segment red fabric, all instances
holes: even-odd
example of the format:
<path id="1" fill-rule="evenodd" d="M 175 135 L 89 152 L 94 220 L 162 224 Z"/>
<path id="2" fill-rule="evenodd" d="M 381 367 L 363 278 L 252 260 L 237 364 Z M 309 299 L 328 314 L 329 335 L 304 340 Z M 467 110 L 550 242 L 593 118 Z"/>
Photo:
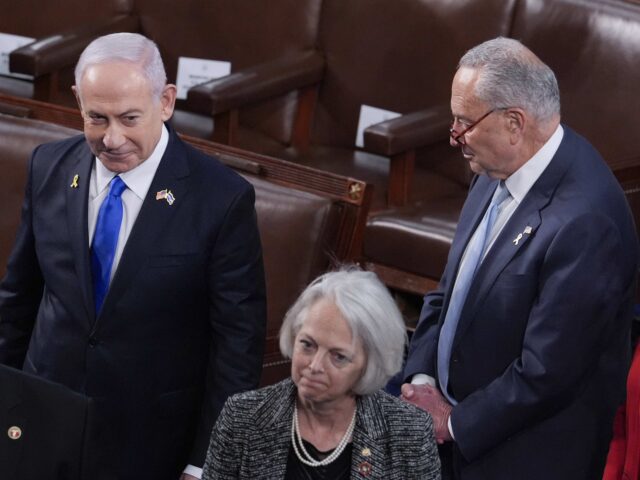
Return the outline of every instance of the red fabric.
<path id="1" fill-rule="evenodd" d="M 627 397 L 625 405 L 621 406 L 616 415 L 614 422 L 614 430 L 603 478 L 603 480 L 640 480 L 640 342 L 636 347 L 627 382 Z"/>

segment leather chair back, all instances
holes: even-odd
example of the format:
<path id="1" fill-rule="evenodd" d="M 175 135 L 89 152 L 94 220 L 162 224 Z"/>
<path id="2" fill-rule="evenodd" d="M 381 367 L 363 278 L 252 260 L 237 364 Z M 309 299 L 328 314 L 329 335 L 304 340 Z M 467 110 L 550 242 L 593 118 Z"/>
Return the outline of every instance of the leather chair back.
<path id="1" fill-rule="evenodd" d="M 588 139 L 600 152 L 611 166 L 635 156 L 640 149 L 640 125 L 635 119 L 640 111 L 640 97 L 638 90 L 640 79 L 640 11 L 638 7 L 619 0 L 521 0 L 515 16 L 511 36 L 520 40 L 531 49 L 555 71 L 561 92 L 562 120 Z"/>
<path id="2" fill-rule="evenodd" d="M 159 46 L 170 82 L 176 82 L 178 58 L 182 56 L 232 62 L 232 72 L 280 57 L 288 53 L 311 49 L 315 47 L 320 11 L 321 0 L 273 0 L 256 2 L 252 0 L 135 0 L 135 10 L 140 19 L 141 33 L 154 40 Z M 274 101 L 241 111 L 240 121 L 284 142 L 289 139 L 296 97 L 294 93 L 283 100 Z"/>
<path id="3" fill-rule="evenodd" d="M 326 57 L 326 71 L 319 93 L 312 134 L 312 143 L 354 149 L 360 108 L 363 104 L 404 114 L 434 106 L 449 104 L 451 79 L 461 55 L 468 49 L 482 41 L 508 32 L 515 0 L 452 1 L 448 0 L 324 0 L 319 35 L 319 45 Z M 467 181 L 466 169 L 458 168 L 452 175 Z"/>
<path id="4" fill-rule="evenodd" d="M 331 252 L 329 245 L 335 245 L 340 217 L 337 205 L 329 198 L 279 185 L 256 177 L 247 176 L 256 191 L 256 207 L 260 234 L 263 247 L 267 295 L 267 356 L 267 360 L 278 361 L 279 357 L 277 344 L 279 329 L 286 312 L 306 286 L 316 277 L 327 270 L 335 252 Z M 265 368 L 263 384 L 268 384 L 284 376 L 269 378 L 273 373 Z M 288 365 L 283 369 L 277 369 L 288 377 Z"/>
<path id="5" fill-rule="evenodd" d="M 69 29 L 91 24 L 94 19 L 121 13 L 128 13 L 131 9 L 132 0 L 61 0 L 57 1 L 27 0 L 14 1 L 10 0 L 0 0 L 0 32 L 36 38 L 47 36 Z"/>
<path id="6" fill-rule="evenodd" d="M 0 33 L 5 33 L 39 39 L 52 35 L 59 34 L 69 30 L 76 30 L 92 25 L 96 19 L 113 16 L 117 14 L 128 13 L 131 9 L 133 0 L 66 0 L 56 1 L 26 0 L 22 1 L 0 0 Z M 73 76 L 73 68 L 64 68 L 60 73 L 60 78 L 54 87 L 55 95 L 46 98 L 70 106 L 75 106 L 75 100 L 69 88 L 74 84 Z M 33 98 L 35 94 L 33 81 L 12 77 L 0 77 L 0 92 L 25 98 Z"/>
<path id="7" fill-rule="evenodd" d="M 42 143 L 62 139 L 80 133 L 79 131 L 49 123 L 0 114 L 0 159 L 1 163 L 0 188 L 0 279 L 4 276 L 6 264 L 15 239 L 15 235 L 20 221 L 20 213 L 23 200 L 26 181 L 28 161 L 32 151 L 36 146 Z"/>

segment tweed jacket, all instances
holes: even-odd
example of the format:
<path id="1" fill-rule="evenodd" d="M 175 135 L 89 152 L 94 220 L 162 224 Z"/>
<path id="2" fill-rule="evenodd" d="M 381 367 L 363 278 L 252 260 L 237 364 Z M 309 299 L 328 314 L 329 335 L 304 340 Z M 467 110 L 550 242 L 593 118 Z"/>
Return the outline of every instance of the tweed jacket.
<path id="1" fill-rule="evenodd" d="M 264 479 L 275 480 L 284 478 L 291 441 L 291 430 L 296 388 L 290 378 L 279 383 L 259 390 L 238 394 L 228 399 L 213 430 L 204 468 L 203 479 Z M 356 425 L 354 430 L 351 469 L 351 479 L 406 480 L 410 479 L 433 480 L 440 479 L 440 463 L 433 433 L 432 419 L 429 415 L 413 406 L 380 391 L 370 395 L 359 397 L 357 401 Z"/>

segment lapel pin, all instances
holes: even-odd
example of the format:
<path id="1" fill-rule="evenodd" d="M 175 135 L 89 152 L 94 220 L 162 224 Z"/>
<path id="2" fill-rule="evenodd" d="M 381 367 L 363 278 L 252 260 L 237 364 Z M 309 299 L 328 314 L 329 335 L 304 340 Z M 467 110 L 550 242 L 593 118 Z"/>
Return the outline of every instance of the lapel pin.
<path id="1" fill-rule="evenodd" d="M 363 456 L 367 457 L 371 456 L 371 452 L 369 448 L 365 447 L 366 448 L 363 448 L 361 453 L 362 453 Z"/>
<path id="2" fill-rule="evenodd" d="M 165 189 L 162 190 L 157 192 L 156 195 L 156 200 L 166 200 L 169 205 L 173 205 L 175 201 L 175 197 L 171 190 Z"/>
<path id="3" fill-rule="evenodd" d="M 519 233 L 515 239 L 513 241 L 514 245 L 518 245 L 520 240 L 522 239 L 524 235 L 530 235 L 532 232 L 532 228 L 531 226 L 527 226 L 523 231 L 524 232 Z"/>
<path id="4" fill-rule="evenodd" d="M 368 461 L 364 461 L 359 464 L 358 468 L 359 472 L 362 476 L 367 477 L 372 473 L 372 466 Z"/>
<path id="5" fill-rule="evenodd" d="M 22 435 L 22 431 L 20 427 L 17 426 L 13 426 L 8 429 L 7 433 L 8 437 L 12 440 L 18 440 Z"/>
<path id="6" fill-rule="evenodd" d="M 79 184 L 78 186 L 79 175 L 77 174 L 75 174 L 70 185 L 71 188 L 78 188 Z"/>

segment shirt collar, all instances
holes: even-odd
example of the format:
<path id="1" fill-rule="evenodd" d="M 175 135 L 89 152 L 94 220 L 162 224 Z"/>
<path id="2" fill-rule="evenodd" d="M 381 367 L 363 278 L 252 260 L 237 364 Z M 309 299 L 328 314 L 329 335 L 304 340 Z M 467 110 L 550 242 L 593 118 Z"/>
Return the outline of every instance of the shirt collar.
<path id="1" fill-rule="evenodd" d="M 163 124 L 160 138 L 152 154 L 144 161 L 134 168 L 119 175 L 130 190 L 142 200 L 146 195 L 168 144 L 169 136 L 166 126 Z M 96 195 L 99 195 L 109 184 L 116 174 L 105 167 L 99 159 L 95 156 Z"/>
<path id="2" fill-rule="evenodd" d="M 546 143 L 526 162 L 515 172 L 506 179 L 505 183 L 511 195 L 519 205 L 533 185 L 542 174 L 551 161 L 559 147 L 563 137 L 564 131 L 560 123 L 555 131 Z"/>

